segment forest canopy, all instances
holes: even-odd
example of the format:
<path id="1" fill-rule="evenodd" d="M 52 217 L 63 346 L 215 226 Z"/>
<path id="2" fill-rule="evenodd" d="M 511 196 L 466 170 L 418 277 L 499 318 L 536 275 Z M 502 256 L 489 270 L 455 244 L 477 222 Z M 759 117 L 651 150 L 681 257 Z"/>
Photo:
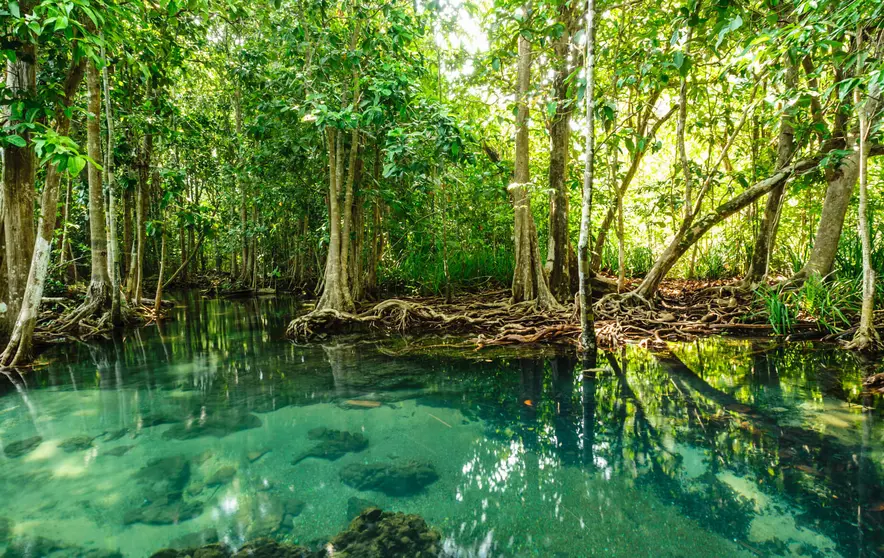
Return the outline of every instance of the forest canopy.
<path id="1" fill-rule="evenodd" d="M 367 302 L 408 295 L 452 295 L 508 289 L 511 304 L 529 303 L 539 312 L 567 312 L 582 284 L 596 291 L 601 310 L 654 303 L 665 280 L 693 280 L 708 285 L 726 279 L 757 302 L 775 331 L 784 332 L 797 318 L 810 316 L 830 330 L 855 329 L 863 347 L 875 341 L 872 303 L 884 299 L 873 275 L 884 270 L 884 231 L 879 221 L 884 176 L 881 101 L 884 4 L 876 0 L 690 0 L 686 2 L 575 0 L 147 0 L 141 3 L 82 0 L 0 0 L 5 68 L 0 86 L 0 146 L 3 150 L 1 297 L 4 303 L 0 329 L 10 342 L 0 360 L 4 366 L 29 359 L 42 301 L 77 291 L 79 300 L 52 320 L 54 331 L 92 332 L 122 324 L 147 305 L 160 309 L 163 287 L 195 285 L 232 292 L 274 289 L 317 299 L 315 312 L 354 313 Z M 578 262 L 582 207 L 587 227 L 584 282 Z"/>

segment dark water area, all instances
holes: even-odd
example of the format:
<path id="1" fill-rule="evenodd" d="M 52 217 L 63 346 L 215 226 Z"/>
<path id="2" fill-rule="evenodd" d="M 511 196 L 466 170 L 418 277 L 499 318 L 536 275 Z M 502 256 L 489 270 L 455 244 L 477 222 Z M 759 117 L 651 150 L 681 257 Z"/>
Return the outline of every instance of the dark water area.
<path id="1" fill-rule="evenodd" d="M 228 301 L 182 296 L 173 319 L 98 345 L 63 345 L 50 349 L 32 374 L 0 374 L 0 556 L 147 556 L 164 547 L 188 548 L 216 540 L 235 548 L 258 536 L 317 547 L 330 539 L 367 505 L 419 515 L 441 533 L 445 556 L 884 556 L 884 409 L 881 399 L 861 394 L 862 375 L 882 371 L 837 348 L 711 340 L 673 346 L 667 354 L 654 354 L 636 346 L 601 355 L 594 365 L 566 355 L 527 356 L 466 351 L 460 356 L 392 356 L 402 340 L 293 345 L 283 338 L 283 330 L 298 308 L 293 300 L 274 298 Z"/>

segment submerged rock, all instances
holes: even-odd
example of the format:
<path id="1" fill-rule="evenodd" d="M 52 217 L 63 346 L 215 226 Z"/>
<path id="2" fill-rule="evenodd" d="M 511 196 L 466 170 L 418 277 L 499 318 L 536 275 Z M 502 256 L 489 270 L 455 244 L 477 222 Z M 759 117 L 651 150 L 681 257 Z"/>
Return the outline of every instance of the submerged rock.
<path id="1" fill-rule="evenodd" d="M 42 443 L 43 438 L 39 436 L 36 436 L 11 443 L 4 448 L 4 454 L 10 458 L 18 458 L 31 452 Z"/>
<path id="2" fill-rule="evenodd" d="M 351 464 L 341 470 L 340 477 L 343 483 L 359 490 L 367 490 L 378 491 L 391 496 L 408 496 L 419 492 L 439 478 L 433 465 L 427 462 L 415 461 L 408 461 L 400 463 Z"/>
<path id="3" fill-rule="evenodd" d="M 294 521 L 303 511 L 305 507 L 305 502 L 296 498 L 292 498 L 284 501 L 284 513 L 280 528 L 288 531 L 294 527 Z"/>
<path id="4" fill-rule="evenodd" d="M 2 555 L 3 558 L 24 558 L 43 557 L 64 549 L 64 547 L 61 543 L 42 537 L 21 537 L 11 540 L 6 550 Z"/>
<path id="5" fill-rule="evenodd" d="M 218 542 L 218 535 L 216 529 L 208 529 L 203 531 L 189 533 L 172 540 L 170 546 L 176 549 L 182 549 L 195 548 L 216 543 Z"/>
<path id="6" fill-rule="evenodd" d="M 247 459 L 252 463 L 256 462 L 273 450 L 267 449 L 263 449 L 265 450 L 260 450 L 247 453 Z"/>
<path id="7" fill-rule="evenodd" d="M 116 441 L 124 436 L 129 433 L 129 428 L 124 428 L 119 430 L 108 432 L 103 435 L 103 442 L 109 442 Z"/>
<path id="8" fill-rule="evenodd" d="M 321 556 L 325 556 L 325 553 L 313 552 L 305 547 L 278 542 L 271 539 L 262 538 L 248 543 L 239 549 L 233 558 L 308 558 Z"/>
<path id="9" fill-rule="evenodd" d="M 188 423 L 175 424 L 163 433 L 163 439 L 188 440 L 205 436 L 221 438 L 234 433 L 250 429 L 262 427 L 262 421 L 256 415 L 249 413 L 242 413 L 234 411 L 228 411 L 212 415 L 202 420 L 198 420 Z"/>
<path id="10" fill-rule="evenodd" d="M 260 538 L 247 543 L 234 553 L 230 548 L 220 544 L 212 544 L 196 548 L 191 548 L 178 550 L 174 549 L 163 549 L 153 554 L 150 558 L 324 558 L 328 555 L 323 551 L 314 552 L 305 547 L 282 543 L 266 538 Z"/>
<path id="11" fill-rule="evenodd" d="M 377 504 L 372 501 L 353 496 L 348 499 L 347 514 L 347 522 L 351 521 L 358 516 L 364 511 L 370 508 L 380 508 Z"/>
<path id="12" fill-rule="evenodd" d="M 306 451 L 294 459 L 293 464 L 296 464 L 305 459 L 311 457 L 330 460 L 336 460 L 348 453 L 362 451 L 368 447 L 368 440 L 361 434 L 323 428 L 317 428 L 308 432 L 308 438 L 315 440 L 322 440 L 319 444 Z"/>
<path id="13" fill-rule="evenodd" d="M 427 558 L 439 556 L 441 549 L 441 534 L 430 528 L 420 516 L 401 513 L 382 512 L 379 508 L 371 508 L 364 511 L 352 521 L 348 529 L 334 537 L 329 543 L 330 553 L 337 557 L 382 558 L 397 556 L 416 558 Z"/>
<path id="14" fill-rule="evenodd" d="M 12 531 L 12 523 L 8 519 L 0 517 L 0 544 L 5 543 L 8 539 Z"/>
<path id="15" fill-rule="evenodd" d="M 202 512 L 203 508 L 202 503 L 193 501 L 189 502 L 180 499 L 180 494 L 168 494 L 154 500 L 145 506 L 130 510 L 124 514 L 123 522 L 127 525 L 135 523 L 141 523 L 149 525 L 172 525 L 198 517 Z"/>
<path id="16" fill-rule="evenodd" d="M 205 486 L 212 487 L 220 486 L 231 482 L 236 475 L 237 471 L 235 467 L 231 466 L 226 466 L 221 468 L 211 475 L 206 481 Z"/>
<path id="17" fill-rule="evenodd" d="M 149 413 L 140 417 L 139 424 L 139 428 L 148 428 L 168 424 L 173 424 L 179 422 L 177 419 L 161 413 Z"/>
<path id="18" fill-rule="evenodd" d="M 102 455 L 108 455 L 118 457 L 124 455 L 136 446 L 130 445 L 122 445 L 113 448 L 109 450 L 102 452 Z"/>
<path id="19" fill-rule="evenodd" d="M 70 453 L 78 451 L 83 451 L 92 447 L 94 438 L 84 435 L 72 437 L 59 444 L 59 447 L 67 453 Z"/>
<path id="20" fill-rule="evenodd" d="M 150 460 L 145 466 L 133 475 L 134 480 L 146 487 L 145 499 L 150 500 L 157 496 L 172 493 L 180 493 L 186 486 L 190 480 L 191 470 L 190 460 L 183 455 Z"/>
<path id="21" fill-rule="evenodd" d="M 209 544 L 204 546 L 179 549 L 166 548 L 155 553 L 150 558 L 326 558 L 333 555 L 338 558 L 386 558 L 390 557 L 427 558 L 443 555 L 441 536 L 436 530 L 430 528 L 420 516 L 397 513 L 383 512 L 377 508 L 368 508 L 351 522 L 347 530 L 338 534 L 326 545 L 319 545 L 316 551 L 306 547 L 283 543 L 267 538 L 258 538 L 248 542 L 235 552 L 222 544 Z"/>

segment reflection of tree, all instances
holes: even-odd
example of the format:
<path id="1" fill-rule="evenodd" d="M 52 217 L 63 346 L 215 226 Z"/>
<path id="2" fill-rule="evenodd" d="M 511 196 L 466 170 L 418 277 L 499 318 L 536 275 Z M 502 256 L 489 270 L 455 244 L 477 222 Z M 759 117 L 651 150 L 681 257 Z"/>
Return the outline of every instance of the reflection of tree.
<path id="1" fill-rule="evenodd" d="M 834 527 L 827 534 L 842 545 L 853 546 L 854 537 L 844 530 L 844 520 L 882 497 L 883 490 L 876 469 L 870 458 L 859 448 L 846 446 L 833 437 L 798 426 L 779 424 L 776 418 L 757 407 L 744 404 L 733 396 L 712 387 L 673 354 L 659 356 L 659 362 L 676 384 L 683 386 L 681 397 L 687 408 L 697 412 L 696 425 L 690 432 L 698 432 L 700 428 L 714 428 L 718 434 L 706 438 L 719 460 L 729 468 L 748 467 L 758 480 L 759 488 L 774 495 L 784 493 L 797 505 Z M 881 541 L 881 525 L 872 518 L 873 525 L 866 525 L 867 535 L 874 531 L 878 545 Z M 854 486 L 862 478 L 864 491 L 857 491 Z M 753 376 L 767 382 L 771 378 L 762 374 Z M 706 425 L 700 425 L 701 415 L 705 417 Z M 688 416 L 688 425 L 693 418 Z"/>

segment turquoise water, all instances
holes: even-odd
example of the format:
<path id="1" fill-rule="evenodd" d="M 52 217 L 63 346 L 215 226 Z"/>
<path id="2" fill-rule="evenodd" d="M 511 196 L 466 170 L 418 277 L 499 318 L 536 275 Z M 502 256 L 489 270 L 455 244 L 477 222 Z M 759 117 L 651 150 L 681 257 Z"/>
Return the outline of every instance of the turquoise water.
<path id="1" fill-rule="evenodd" d="M 719 340 L 674 346 L 669 354 L 656 356 L 638 347 L 601 355 L 595 366 L 558 355 L 523 357 L 468 351 L 462 356 L 400 356 L 404 342 L 334 341 L 324 345 L 294 346 L 281 337 L 295 306 L 287 300 L 212 301 L 192 299 L 176 307 L 174 319 L 99 345 L 64 345 L 49 350 L 35 373 L 0 375 L 0 549 L 7 556 L 146 556 L 163 547 L 190 547 L 217 539 L 235 547 L 259 535 L 318 546 L 346 527 L 349 517 L 368 504 L 420 515 L 442 533 L 446 553 L 458 556 L 868 556 L 884 554 L 884 432 L 881 400 L 860 394 L 861 376 L 875 369 L 842 351 L 805 345 L 782 347 Z"/>

